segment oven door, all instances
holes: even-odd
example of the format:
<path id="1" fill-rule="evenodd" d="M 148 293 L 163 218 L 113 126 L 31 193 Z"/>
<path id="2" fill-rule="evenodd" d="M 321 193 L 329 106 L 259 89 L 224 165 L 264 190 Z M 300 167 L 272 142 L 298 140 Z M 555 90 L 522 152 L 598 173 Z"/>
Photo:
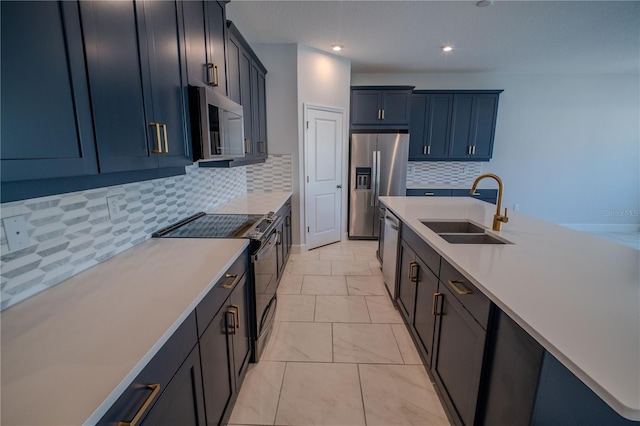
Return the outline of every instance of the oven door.
<path id="1" fill-rule="evenodd" d="M 277 285 L 277 259 L 278 237 L 277 230 L 274 228 L 264 240 L 259 250 L 254 254 L 252 258 L 255 276 L 256 306 L 256 315 L 257 327 L 255 361 L 259 360 L 263 351 L 272 329 L 275 316 L 275 310 L 277 303 L 276 295 Z"/>

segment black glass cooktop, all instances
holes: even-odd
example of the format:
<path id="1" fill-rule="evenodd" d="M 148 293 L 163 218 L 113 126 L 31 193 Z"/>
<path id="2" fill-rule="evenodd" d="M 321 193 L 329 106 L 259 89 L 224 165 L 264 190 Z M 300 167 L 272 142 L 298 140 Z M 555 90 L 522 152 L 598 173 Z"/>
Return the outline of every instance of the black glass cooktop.
<path id="1" fill-rule="evenodd" d="M 232 214 L 202 214 L 191 217 L 180 223 L 159 231 L 153 234 L 154 237 L 175 238 L 235 238 L 248 237 L 248 233 L 256 223 L 260 221 L 264 216 L 260 215 Z"/>

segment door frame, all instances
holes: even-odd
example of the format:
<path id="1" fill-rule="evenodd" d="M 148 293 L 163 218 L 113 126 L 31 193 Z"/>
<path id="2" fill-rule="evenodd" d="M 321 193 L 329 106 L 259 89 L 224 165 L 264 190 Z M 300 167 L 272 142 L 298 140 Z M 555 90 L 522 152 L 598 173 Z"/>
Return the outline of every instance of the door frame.
<path id="1" fill-rule="evenodd" d="M 309 144 L 306 124 L 309 117 L 309 110 L 315 110 L 338 113 L 342 115 L 342 135 L 343 137 L 341 151 L 342 181 L 341 206 L 340 217 L 340 242 L 346 238 L 346 210 L 348 198 L 348 185 L 345 185 L 345 178 L 348 172 L 348 152 L 349 146 L 348 141 L 347 122 L 348 118 L 346 108 L 303 102 L 303 113 L 302 128 L 303 138 L 302 155 L 303 161 L 299 161 L 299 166 L 301 183 L 300 188 L 301 193 L 299 205 L 301 216 L 305 220 L 300 220 L 300 232 L 301 252 L 307 252 L 307 214 L 306 210 L 307 194 L 307 180 L 306 180 L 308 145 Z"/>

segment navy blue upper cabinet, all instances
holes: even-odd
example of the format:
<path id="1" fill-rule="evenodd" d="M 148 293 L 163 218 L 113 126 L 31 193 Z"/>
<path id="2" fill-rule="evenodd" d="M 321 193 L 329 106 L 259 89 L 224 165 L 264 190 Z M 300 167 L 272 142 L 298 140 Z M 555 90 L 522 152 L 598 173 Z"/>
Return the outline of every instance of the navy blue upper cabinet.
<path id="1" fill-rule="evenodd" d="M 497 113 L 499 92 L 492 93 L 455 93 L 453 100 L 452 132 L 449 156 L 450 160 L 475 161 L 488 161 L 492 156 Z"/>
<path id="2" fill-rule="evenodd" d="M 228 33 L 228 72 L 227 77 L 229 89 L 229 97 L 243 106 L 244 120 L 245 153 L 247 159 L 265 159 L 268 151 L 266 116 L 266 75 L 267 71 L 240 32 L 231 21 L 227 21 Z"/>
<path id="3" fill-rule="evenodd" d="M 227 88 L 225 50 L 225 36 L 226 22 L 224 6 L 215 1 L 201 1 L 187 1 L 182 3 L 184 17 L 188 80 L 189 85 L 201 86 L 207 85 L 223 95 L 227 95 Z"/>
<path id="4" fill-rule="evenodd" d="M 1 99 L 2 116 L 1 137 L 1 181 L 5 182 L 60 177 L 89 175 L 98 173 L 94 141 L 79 14 L 77 2 L 3 2 L 1 4 L 1 84 L 2 88 Z"/>
<path id="5" fill-rule="evenodd" d="M 368 129 L 385 128 L 404 129 L 408 128 L 410 119 L 411 101 L 411 91 L 414 86 L 352 86 L 351 95 L 351 129 Z"/>
<path id="6" fill-rule="evenodd" d="M 409 161 L 448 160 L 448 155 L 453 94 L 449 93 L 429 93 L 416 91 L 412 96 L 410 132 L 410 140 Z"/>
<path id="7" fill-rule="evenodd" d="M 191 162 L 187 139 L 186 116 L 186 62 L 184 56 L 182 5 L 176 2 L 123 2 L 97 1 L 81 3 L 83 25 L 100 171 L 103 173 L 183 166 Z"/>

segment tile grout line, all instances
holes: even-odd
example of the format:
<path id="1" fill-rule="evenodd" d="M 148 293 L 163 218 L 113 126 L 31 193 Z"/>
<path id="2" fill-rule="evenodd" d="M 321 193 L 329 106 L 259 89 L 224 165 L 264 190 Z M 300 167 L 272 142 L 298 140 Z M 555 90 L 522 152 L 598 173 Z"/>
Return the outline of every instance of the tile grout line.
<path id="1" fill-rule="evenodd" d="M 408 365 L 405 359 L 399 344 L 398 339 L 395 332 L 393 327 L 391 323 L 389 323 L 389 327 L 391 328 L 391 331 L 399 351 L 404 365 Z"/>
<path id="2" fill-rule="evenodd" d="M 365 405 L 363 388 L 360 367 L 360 363 L 357 363 L 358 379 L 360 388 L 362 405 L 363 409 L 363 414 L 364 418 L 365 426 L 368 424 L 367 421 L 366 409 Z"/>
<path id="3" fill-rule="evenodd" d="M 285 365 L 279 391 L 278 394 L 278 398 L 276 406 L 276 410 L 274 416 L 272 424 L 275 425 L 276 423 L 277 413 L 279 408 L 280 402 L 282 396 L 282 392 L 284 384 L 284 380 L 287 368 L 289 362 L 285 361 Z"/>

